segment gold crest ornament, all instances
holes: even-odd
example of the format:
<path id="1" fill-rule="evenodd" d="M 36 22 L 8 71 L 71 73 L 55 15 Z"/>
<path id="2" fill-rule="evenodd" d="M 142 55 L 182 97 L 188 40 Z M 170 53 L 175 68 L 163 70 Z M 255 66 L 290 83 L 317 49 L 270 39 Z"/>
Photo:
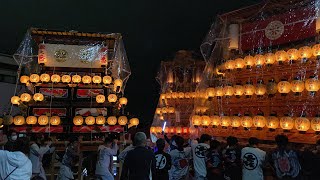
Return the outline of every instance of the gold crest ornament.
<path id="1" fill-rule="evenodd" d="M 60 49 L 58 50 L 56 50 L 54 54 L 55 60 L 58 62 L 65 62 L 67 59 L 68 52 L 66 50 Z"/>

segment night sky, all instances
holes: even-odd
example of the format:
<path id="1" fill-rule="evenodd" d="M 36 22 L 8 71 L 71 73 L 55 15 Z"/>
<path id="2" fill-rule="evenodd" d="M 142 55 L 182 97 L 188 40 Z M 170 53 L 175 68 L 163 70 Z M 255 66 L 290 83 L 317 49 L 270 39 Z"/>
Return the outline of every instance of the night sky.
<path id="1" fill-rule="evenodd" d="M 89 0 L 85 1 L 75 0 L 0 0 L 0 17 L 1 21 L 0 32 L 0 53 L 10 54 L 14 53 L 28 28 L 32 27 L 36 27 L 48 29 L 73 30 L 95 32 L 117 32 L 123 35 L 128 58 L 131 68 L 132 74 L 127 84 L 125 93 L 129 100 L 128 107 L 129 112 L 138 116 L 142 124 L 151 123 L 153 118 L 153 114 L 159 97 L 159 86 L 155 79 L 161 60 L 171 59 L 175 52 L 181 49 L 190 50 L 199 52 L 199 47 L 214 20 L 216 15 L 233 10 L 248 5 L 255 4 L 259 0 L 156 0 L 140 0 L 136 1 L 130 0 L 115 0 L 111 1 L 103 0 Z"/>

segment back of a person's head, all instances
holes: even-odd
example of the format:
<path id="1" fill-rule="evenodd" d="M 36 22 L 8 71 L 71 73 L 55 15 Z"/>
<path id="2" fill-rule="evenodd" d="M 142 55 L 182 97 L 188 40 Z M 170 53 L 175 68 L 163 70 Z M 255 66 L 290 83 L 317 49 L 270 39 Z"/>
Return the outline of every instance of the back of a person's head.
<path id="1" fill-rule="evenodd" d="M 14 130 L 9 130 L 7 134 L 9 136 L 11 136 L 14 132 L 16 134 L 18 133 Z"/>
<path id="2" fill-rule="evenodd" d="M 250 137 L 248 141 L 250 146 L 258 145 L 259 143 L 259 139 L 254 137 L 251 137 L 251 139 Z"/>
<path id="3" fill-rule="evenodd" d="M 230 146 L 234 146 L 238 144 L 238 139 L 237 138 L 233 136 L 229 136 L 228 138 L 227 136 L 227 144 Z"/>
<path id="4" fill-rule="evenodd" d="M 109 144 L 113 142 L 113 139 L 110 137 L 106 137 L 104 141 L 105 144 Z"/>
<path id="5" fill-rule="evenodd" d="M 200 138 L 200 139 L 199 143 L 203 143 L 209 141 L 211 141 L 211 136 L 207 134 L 202 134 Z"/>
<path id="6" fill-rule="evenodd" d="M 210 143 L 210 148 L 213 149 L 217 149 L 220 145 L 221 143 L 217 140 L 212 140 Z"/>
<path id="7" fill-rule="evenodd" d="M 146 141 L 147 138 L 145 133 L 143 132 L 137 132 L 134 137 L 134 145 L 137 146 L 141 146 L 145 145 Z"/>
<path id="8" fill-rule="evenodd" d="M 24 138 L 21 138 L 17 139 L 15 149 L 14 147 L 14 151 L 19 151 L 25 154 L 29 154 L 30 151 L 29 142 L 28 138 L 22 137 Z"/>
<path id="9" fill-rule="evenodd" d="M 183 137 L 179 136 L 176 136 L 175 141 L 177 145 L 177 149 L 180 151 L 184 150 L 183 149 L 184 141 Z"/>
<path id="10" fill-rule="evenodd" d="M 278 147 L 279 148 L 283 148 L 287 147 L 288 143 L 289 143 L 288 138 L 286 135 L 277 135 L 275 138 L 276 143 Z"/>
<path id="11" fill-rule="evenodd" d="M 161 138 L 157 140 L 156 143 L 157 148 L 161 151 L 163 151 L 163 150 L 165 147 L 165 140 Z"/>
<path id="12" fill-rule="evenodd" d="M 69 139 L 69 144 L 71 144 L 80 140 L 79 139 L 77 136 L 71 136 Z"/>

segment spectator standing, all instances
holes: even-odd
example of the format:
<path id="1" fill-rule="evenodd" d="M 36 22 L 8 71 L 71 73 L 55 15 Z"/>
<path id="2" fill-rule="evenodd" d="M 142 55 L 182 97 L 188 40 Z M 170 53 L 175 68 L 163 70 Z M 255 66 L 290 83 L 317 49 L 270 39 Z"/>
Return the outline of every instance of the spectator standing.
<path id="1" fill-rule="evenodd" d="M 9 130 L 8 136 L 8 140 L 4 147 L 5 150 L 13 152 L 11 151 L 14 151 L 17 147 L 16 148 L 17 144 L 17 142 L 16 144 L 18 137 L 18 136 L 17 132 L 11 130 L 10 132 Z"/>
<path id="2" fill-rule="evenodd" d="M 156 172 L 155 179 L 158 180 L 168 180 L 169 178 L 168 170 L 169 171 L 171 167 L 171 156 L 168 154 L 164 152 L 165 144 L 165 140 L 163 139 L 159 139 L 156 141 L 156 145 L 158 150 L 155 154 L 156 162 Z"/>
<path id="3" fill-rule="evenodd" d="M 0 129 L 0 150 L 4 150 L 4 146 L 7 142 L 8 141 L 7 136 L 4 132 L 4 130 L 2 129 Z"/>
<path id="4" fill-rule="evenodd" d="M 223 174 L 223 162 L 222 155 L 220 149 L 220 142 L 216 140 L 212 140 L 210 143 L 210 148 L 207 157 L 207 176 L 208 180 L 222 180 L 224 179 Z"/>
<path id="5" fill-rule="evenodd" d="M 200 138 L 199 144 L 192 144 L 193 158 L 193 163 L 194 167 L 195 175 L 196 180 L 203 180 L 205 179 L 207 175 L 206 164 L 206 159 L 210 146 L 211 136 L 207 134 L 202 134 Z"/>
<path id="6" fill-rule="evenodd" d="M 144 180 L 155 179 L 155 158 L 154 153 L 150 150 L 146 148 L 146 141 L 147 139 L 145 133 L 141 132 L 137 132 L 134 138 L 134 140 L 135 148 L 127 153 L 123 166 L 120 180 Z"/>
<path id="7" fill-rule="evenodd" d="M 256 138 L 252 137 L 253 138 L 249 138 L 249 146 L 242 149 L 241 154 L 242 166 L 243 164 L 242 171 L 242 179 L 245 180 L 263 180 L 264 178 L 263 171 L 264 163 L 265 165 L 266 152 L 262 150 L 257 147 L 259 142 L 260 141 Z"/>
<path id="8" fill-rule="evenodd" d="M 224 173 L 225 179 L 236 180 L 240 180 L 242 177 L 241 172 L 242 174 L 241 161 L 241 150 L 238 146 L 238 140 L 236 137 L 230 136 L 227 139 L 227 148 L 224 150 L 223 155 L 224 162 L 225 166 L 225 175 Z"/>

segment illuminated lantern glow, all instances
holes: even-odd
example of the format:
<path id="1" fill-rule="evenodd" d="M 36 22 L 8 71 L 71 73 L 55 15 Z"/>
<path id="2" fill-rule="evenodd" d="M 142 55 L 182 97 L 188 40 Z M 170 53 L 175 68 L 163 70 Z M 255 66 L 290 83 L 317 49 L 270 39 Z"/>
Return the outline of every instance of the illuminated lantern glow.
<path id="1" fill-rule="evenodd" d="M 239 97 L 243 95 L 244 93 L 244 87 L 242 85 L 238 84 L 234 86 L 234 95 L 237 97 Z"/>
<path id="2" fill-rule="evenodd" d="M 313 56 L 317 57 L 318 60 L 320 56 L 320 44 L 317 44 L 312 47 Z"/>
<path id="3" fill-rule="evenodd" d="M 164 116 L 162 115 L 160 115 L 159 118 L 159 120 L 163 121 L 164 120 Z"/>
<path id="4" fill-rule="evenodd" d="M 265 117 L 261 115 L 258 115 L 253 117 L 253 122 L 254 126 L 260 129 L 261 129 L 266 126 L 266 119 Z"/>
<path id="5" fill-rule="evenodd" d="M 84 120 L 82 116 L 75 116 L 73 119 L 73 121 L 74 125 L 79 126 L 83 124 Z"/>
<path id="6" fill-rule="evenodd" d="M 111 103 L 115 103 L 117 100 L 117 96 L 114 94 L 110 94 L 108 97 L 108 101 Z"/>
<path id="7" fill-rule="evenodd" d="M 232 116 L 231 119 L 231 125 L 233 128 L 237 128 L 241 126 L 241 118 L 240 117 L 235 115 L 236 116 Z"/>
<path id="8" fill-rule="evenodd" d="M 130 125 L 131 123 L 134 127 L 135 126 L 139 125 L 139 119 L 137 118 L 133 118 L 131 119 L 130 120 Z"/>
<path id="9" fill-rule="evenodd" d="M 172 97 L 171 92 L 169 92 L 165 94 L 165 98 L 167 99 L 171 99 Z"/>
<path id="10" fill-rule="evenodd" d="M 150 132 L 152 133 L 156 133 L 156 128 L 152 126 L 151 128 L 150 126 Z"/>
<path id="11" fill-rule="evenodd" d="M 244 59 L 240 58 L 238 58 L 234 60 L 234 68 L 238 69 L 242 69 L 245 65 L 245 63 Z"/>
<path id="12" fill-rule="evenodd" d="M 105 101 L 105 96 L 100 94 L 96 96 L 96 102 L 99 103 L 104 103 Z"/>
<path id="13" fill-rule="evenodd" d="M 90 84 L 92 79 L 91 78 L 90 76 L 86 75 L 82 77 L 82 82 L 85 84 Z"/>
<path id="14" fill-rule="evenodd" d="M 284 80 L 283 80 L 279 82 L 277 86 L 278 92 L 284 95 L 289 93 L 291 89 L 291 85 L 288 81 Z"/>
<path id="15" fill-rule="evenodd" d="M 71 81 L 71 76 L 69 75 L 64 75 L 61 77 L 61 81 L 64 83 L 70 83 Z"/>
<path id="16" fill-rule="evenodd" d="M 265 63 L 265 57 L 263 55 L 259 54 L 258 54 L 254 56 L 255 64 L 257 67 L 260 67 L 264 65 Z"/>
<path id="17" fill-rule="evenodd" d="M 160 98 L 161 100 L 165 100 L 166 98 L 166 94 L 160 94 Z"/>
<path id="18" fill-rule="evenodd" d="M 123 106 L 127 105 L 128 101 L 129 100 L 125 97 L 121 97 L 119 100 L 120 105 L 124 105 Z"/>
<path id="19" fill-rule="evenodd" d="M 258 96 L 263 96 L 266 92 L 266 86 L 262 83 L 258 83 L 255 88 L 255 94 Z"/>
<path id="20" fill-rule="evenodd" d="M 268 82 L 266 87 L 267 89 L 266 93 L 270 96 L 272 96 L 277 93 L 277 84 L 273 81 L 275 80 L 269 80 L 269 82 Z"/>
<path id="21" fill-rule="evenodd" d="M 20 82 L 23 84 L 27 84 L 29 81 L 29 76 L 26 76 L 24 75 L 20 77 Z"/>
<path id="22" fill-rule="evenodd" d="M 171 134 L 175 133 L 175 127 L 170 127 L 169 133 L 170 132 Z M 169 128 L 169 127 L 168 126 L 168 128 Z"/>
<path id="23" fill-rule="evenodd" d="M 300 48 L 299 49 L 299 54 L 302 59 L 305 60 L 309 59 L 312 55 L 312 49 L 308 46 L 304 46 Z"/>
<path id="24" fill-rule="evenodd" d="M 235 62 L 232 60 L 228 60 L 225 64 L 225 69 L 228 70 L 233 70 L 235 66 Z"/>
<path id="25" fill-rule="evenodd" d="M 176 132 L 177 134 L 181 134 L 182 132 L 182 127 L 176 127 Z"/>
<path id="26" fill-rule="evenodd" d="M 114 82 L 114 90 L 115 92 L 119 92 L 122 87 L 123 83 L 124 82 L 120 79 L 116 79 Z"/>
<path id="27" fill-rule="evenodd" d="M 112 77 L 110 76 L 104 76 L 103 79 L 103 83 L 108 85 L 112 83 Z"/>
<path id="28" fill-rule="evenodd" d="M 35 125 L 37 122 L 37 117 L 33 116 L 28 116 L 26 119 L 26 123 L 29 125 Z"/>
<path id="29" fill-rule="evenodd" d="M 81 81 L 81 76 L 79 75 L 73 75 L 72 78 L 72 82 L 75 83 L 80 83 Z"/>
<path id="30" fill-rule="evenodd" d="M 89 116 L 85 118 L 85 123 L 88 125 L 93 125 L 95 122 L 95 118 L 93 116 Z"/>
<path id="31" fill-rule="evenodd" d="M 304 82 L 298 79 L 296 79 L 292 81 L 291 84 L 291 91 L 297 94 L 297 93 L 301 93 L 304 89 Z"/>
<path id="32" fill-rule="evenodd" d="M 94 119 L 96 120 L 96 124 L 99 125 L 104 125 L 106 121 L 106 118 L 103 116 L 98 116 Z"/>
<path id="33" fill-rule="evenodd" d="M 38 64 L 45 64 L 47 61 L 46 55 L 46 51 L 45 44 L 41 43 L 38 47 L 39 48 L 38 51 Z"/>
<path id="34" fill-rule="evenodd" d="M 13 120 L 14 125 L 15 125 L 19 126 L 24 124 L 25 122 L 25 118 L 22 116 L 15 116 Z"/>
<path id="35" fill-rule="evenodd" d="M 294 121 L 292 117 L 288 116 L 283 116 L 285 117 L 280 118 L 280 127 L 285 130 L 289 130 L 293 129 L 294 125 Z"/>
<path id="36" fill-rule="evenodd" d="M 168 109 L 165 107 L 164 106 L 161 110 L 161 111 L 163 114 L 167 114 L 168 113 Z"/>
<path id="37" fill-rule="evenodd" d="M 230 85 L 228 85 L 224 87 L 223 90 L 225 96 L 229 97 L 233 95 L 234 93 L 234 88 Z"/>
<path id="38" fill-rule="evenodd" d="M 210 87 L 206 89 L 206 93 L 208 98 L 211 99 L 215 96 L 215 89 L 212 87 Z"/>
<path id="39" fill-rule="evenodd" d="M 185 97 L 185 94 L 183 92 L 179 92 L 178 97 L 181 99 Z"/>
<path id="40" fill-rule="evenodd" d="M 255 60 L 253 56 L 249 55 L 244 58 L 245 64 L 247 67 L 247 68 L 251 68 L 251 65 L 252 67 L 255 63 Z"/>
<path id="41" fill-rule="evenodd" d="M 207 92 L 206 94 L 206 89 L 204 89 L 200 90 L 200 94 L 199 92 L 201 98 L 206 99 L 208 99 Z"/>
<path id="42" fill-rule="evenodd" d="M 168 109 L 168 113 L 173 114 L 175 112 L 175 108 L 173 107 L 169 107 Z"/>
<path id="43" fill-rule="evenodd" d="M 30 78 L 29 79 L 31 83 L 38 83 L 40 80 L 40 78 L 38 74 L 34 74 L 30 75 Z M 49 77 L 49 79 L 50 79 L 50 78 Z"/>
<path id="44" fill-rule="evenodd" d="M 178 97 L 178 93 L 176 92 L 172 92 L 171 95 L 173 99 L 179 98 Z"/>
<path id="45" fill-rule="evenodd" d="M 166 129 L 165 127 L 164 133 L 168 134 L 169 132 L 170 134 L 169 130 L 170 132 L 170 128 L 168 126 Z"/>
<path id="46" fill-rule="evenodd" d="M 248 128 L 252 127 L 253 121 L 251 117 L 246 115 L 242 117 L 241 122 L 242 127 L 247 128 Z"/>
<path id="47" fill-rule="evenodd" d="M 43 94 L 39 93 L 35 93 L 33 96 L 34 101 L 43 101 L 44 99 L 44 98 Z"/>
<path id="48" fill-rule="evenodd" d="M 317 92 L 320 88 L 320 83 L 318 79 L 314 77 L 311 77 L 305 81 L 305 87 L 308 92 L 313 92 L 311 93 Z"/>
<path id="49" fill-rule="evenodd" d="M 125 116 L 120 116 L 118 119 L 118 124 L 122 126 L 125 126 L 128 122 L 128 118 Z"/>
<path id="50" fill-rule="evenodd" d="M 23 102 L 29 102 L 31 99 L 31 95 L 27 93 L 24 93 L 20 95 L 20 100 Z"/>
<path id="51" fill-rule="evenodd" d="M 244 94 L 247 96 L 252 96 L 255 92 L 255 88 L 252 84 L 246 83 L 248 84 L 244 85 Z"/>
<path id="52" fill-rule="evenodd" d="M 287 52 L 288 58 L 290 61 L 294 61 L 298 59 L 299 57 L 299 51 L 296 49 L 289 49 Z"/>
<path id="53" fill-rule="evenodd" d="M 219 86 L 217 87 L 215 87 L 215 96 L 219 98 L 223 96 L 224 94 L 223 87 Z"/>
<path id="54" fill-rule="evenodd" d="M 11 103 L 17 105 L 21 104 L 20 103 L 20 97 L 16 96 L 12 96 L 14 97 L 11 97 Z"/>
<path id="55" fill-rule="evenodd" d="M 202 116 L 201 119 L 201 125 L 205 127 L 208 127 L 210 124 L 210 117 L 208 116 Z"/>
<path id="56" fill-rule="evenodd" d="M 50 75 L 45 73 L 46 74 L 41 74 L 40 77 L 40 81 L 43 83 L 48 83 L 50 80 Z"/>
<path id="57" fill-rule="evenodd" d="M 187 134 L 189 130 L 189 128 L 187 127 L 183 127 L 182 129 L 182 133 L 185 134 Z"/>
<path id="58" fill-rule="evenodd" d="M 107 119 L 107 121 L 108 125 L 112 126 L 117 124 L 117 120 L 116 116 L 109 116 Z"/>
<path id="59" fill-rule="evenodd" d="M 221 125 L 222 127 L 226 127 L 230 126 L 231 122 L 231 118 L 228 116 L 222 116 L 221 119 Z"/>
<path id="60" fill-rule="evenodd" d="M 201 116 L 195 115 L 193 116 L 192 117 L 192 124 L 195 126 L 200 126 L 201 124 L 202 119 Z"/>
<path id="61" fill-rule="evenodd" d="M 310 121 L 305 117 L 299 117 L 295 119 L 295 128 L 299 131 L 307 131 L 310 127 Z"/>
<path id="62" fill-rule="evenodd" d="M 272 53 L 268 53 L 264 55 L 265 59 L 265 64 L 270 65 L 274 64 L 276 60 L 276 58 L 274 54 Z"/>
<path id="63" fill-rule="evenodd" d="M 185 93 L 185 98 L 188 99 L 192 98 L 191 97 L 190 93 L 188 92 Z"/>
<path id="64" fill-rule="evenodd" d="M 156 114 L 160 115 L 162 112 L 161 113 L 161 108 L 156 108 Z"/>
<path id="65" fill-rule="evenodd" d="M 47 125 L 49 122 L 49 117 L 44 115 L 42 115 L 38 117 L 38 124 L 41 125 Z"/>
<path id="66" fill-rule="evenodd" d="M 279 120 L 276 116 L 272 115 L 271 115 L 269 116 L 268 116 L 266 120 L 267 120 L 266 126 L 268 127 L 266 128 L 273 129 L 277 129 L 279 126 Z"/>
<path id="67" fill-rule="evenodd" d="M 50 124 L 54 126 L 55 126 L 60 124 L 61 120 L 59 116 L 52 116 L 50 119 Z"/>
<path id="68" fill-rule="evenodd" d="M 288 56 L 287 52 L 286 52 L 283 50 L 279 51 L 278 50 L 275 54 L 275 58 L 277 62 L 281 63 L 280 64 L 285 61 L 288 60 Z"/>
<path id="69" fill-rule="evenodd" d="M 317 116 L 311 119 L 311 127 L 314 131 L 319 132 L 320 130 L 320 118 L 318 114 Z"/>
<path id="70" fill-rule="evenodd" d="M 53 83 L 57 83 L 60 82 L 61 78 L 59 75 L 55 74 L 51 76 L 51 80 Z"/>
<path id="71" fill-rule="evenodd" d="M 157 134 L 160 134 L 162 132 L 162 128 L 160 126 L 156 126 L 158 127 L 155 127 L 155 130 Z M 177 126 L 177 128 L 178 128 L 178 127 Z"/>
<path id="72" fill-rule="evenodd" d="M 192 98 L 196 98 L 196 93 L 195 92 L 191 92 L 191 96 Z"/>
<path id="73" fill-rule="evenodd" d="M 93 76 L 92 78 L 92 82 L 96 84 L 100 84 L 102 80 L 103 79 L 99 76 Z"/>

